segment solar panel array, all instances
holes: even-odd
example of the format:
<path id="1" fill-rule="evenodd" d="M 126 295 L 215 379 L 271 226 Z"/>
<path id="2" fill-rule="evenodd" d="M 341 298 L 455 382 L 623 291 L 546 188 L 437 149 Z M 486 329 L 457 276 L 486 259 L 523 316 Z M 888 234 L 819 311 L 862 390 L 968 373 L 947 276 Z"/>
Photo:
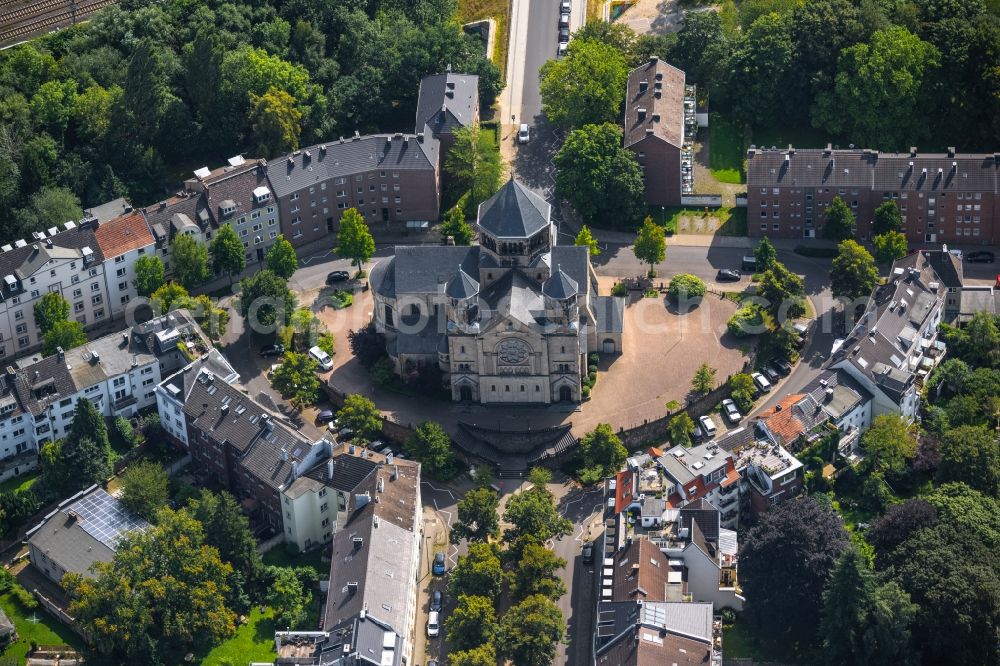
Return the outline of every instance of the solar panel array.
<path id="1" fill-rule="evenodd" d="M 131 531 L 145 529 L 149 525 L 143 519 L 126 511 L 116 499 L 103 490 L 98 489 L 71 505 L 68 510 L 73 511 L 79 516 L 79 522 L 82 529 L 96 539 L 113 550 L 116 549 L 117 541 L 126 533 Z"/>

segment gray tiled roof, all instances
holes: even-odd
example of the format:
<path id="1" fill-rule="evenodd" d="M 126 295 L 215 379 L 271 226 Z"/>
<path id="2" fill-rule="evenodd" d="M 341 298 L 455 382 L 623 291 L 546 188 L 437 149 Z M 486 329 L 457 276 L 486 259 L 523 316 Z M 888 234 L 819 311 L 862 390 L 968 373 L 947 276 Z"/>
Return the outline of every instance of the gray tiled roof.
<path id="1" fill-rule="evenodd" d="M 643 140 L 648 136 L 654 136 L 678 148 L 682 147 L 684 136 L 684 120 L 685 72 L 655 57 L 629 72 L 625 104 L 625 130 L 624 145 L 628 147 Z M 645 91 L 640 92 L 640 81 L 648 85 Z M 639 109 L 645 110 L 644 119 L 639 119 Z"/>
<path id="2" fill-rule="evenodd" d="M 624 298 L 611 296 L 596 296 L 591 299 L 591 304 L 596 320 L 595 325 L 598 333 L 623 333 Z"/>
<path id="3" fill-rule="evenodd" d="M 101 223 L 109 221 L 126 214 L 131 207 L 125 198 L 118 198 L 98 205 L 85 210 L 86 214 L 97 219 Z"/>
<path id="4" fill-rule="evenodd" d="M 478 108 L 478 76 L 473 74 L 449 73 L 426 76 L 420 81 L 416 116 L 415 131 L 420 132 L 427 125 L 435 135 L 451 133 L 459 127 L 472 125 L 476 120 L 475 113 Z"/>
<path id="5" fill-rule="evenodd" d="M 996 192 L 996 164 L 992 155 L 957 155 L 953 158 L 943 155 L 917 155 L 880 153 L 874 167 L 874 189 L 878 191 L 985 191 Z"/>
<path id="6" fill-rule="evenodd" d="M 478 259 L 480 252 L 480 246 L 396 246 L 395 255 L 391 261 L 394 286 L 392 294 L 417 294 L 442 293 L 447 283 L 457 270 L 460 265 L 466 273 L 478 275 Z M 385 291 L 381 281 L 376 288 L 381 294 Z M 391 267 L 387 266 L 386 271 Z"/>
<path id="7" fill-rule="evenodd" d="M 545 307 L 538 283 L 526 276 L 518 269 L 512 269 L 482 292 L 481 298 L 489 307 L 492 312 L 484 331 L 496 326 L 508 318 L 512 318 L 526 325 L 532 325 L 544 319 Z"/>
<path id="8" fill-rule="evenodd" d="M 871 188 L 873 176 L 872 165 L 874 158 L 870 151 L 852 150 L 827 152 L 820 149 L 796 149 L 790 156 L 786 150 L 770 150 L 752 149 L 748 151 L 747 174 L 747 188 L 776 186 L 787 187 L 844 187 Z"/>
<path id="9" fill-rule="evenodd" d="M 182 215 L 204 230 L 211 222 L 211 217 L 207 209 L 207 199 L 204 193 L 179 193 L 179 194 L 143 209 L 143 213 L 150 228 L 158 242 L 162 243 L 172 237 L 171 229 L 175 227 L 174 221 L 175 215 Z"/>
<path id="10" fill-rule="evenodd" d="M 590 265 L 589 253 L 586 247 L 570 245 L 557 245 L 552 248 L 550 260 L 552 265 L 556 265 L 578 285 L 579 295 L 583 295 L 589 291 L 590 281 L 589 269 Z"/>
<path id="11" fill-rule="evenodd" d="M 479 205 L 477 221 L 481 229 L 497 238 L 507 238 L 526 239 L 546 229 L 550 222 L 550 204 L 512 177 L 490 198 Z"/>
<path id="12" fill-rule="evenodd" d="M 961 288 L 963 285 L 963 280 L 964 272 L 961 260 L 949 251 L 935 250 L 921 250 L 921 251 L 938 277 L 945 287 L 956 288 Z"/>
<path id="13" fill-rule="evenodd" d="M 199 372 L 185 401 L 184 410 L 192 426 L 207 433 L 215 441 L 220 443 L 229 442 L 237 451 L 245 452 L 261 434 L 265 425 L 261 417 L 267 415 L 266 410 L 234 387 L 206 372 Z"/>
<path id="14" fill-rule="evenodd" d="M 462 300 L 473 297 L 479 293 L 479 283 L 470 276 L 459 266 L 458 270 L 447 284 L 445 292 L 450 298 Z"/>
<path id="15" fill-rule="evenodd" d="M 422 141 L 413 135 L 393 135 L 383 134 L 360 136 L 318 144 L 273 160 L 267 164 L 267 174 L 276 197 L 283 197 L 309 186 L 337 177 L 344 177 L 377 169 L 396 170 L 436 170 L 438 140 L 426 135 Z"/>
<path id="16" fill-rule="evenodd" d="M 93 251 L 95 264 L 103 262 L 104 258 L 95 234 L 92 228 L 77 227 L 63 231 L 40 241 L 29 238 L 23 239 L 29 242 L 23 247 L 14 247 L 8 251 L 0 251 L 0 279 L 7 275 L 17 274 L 24 278 L 32 274 L 51 257 L 45 255 L 71 258 L 78 257 L 83 248 L 88 247 Z M 8 295 L 6 285 L 2 285 L 4 296 Z M 50 242 L 52 247 L 47 247 Z"/>
<path id="17" fill-rule="evenodd" d="M 327 473 L 328 469 L 326 463 L 317 466 L 305 473 L 307 477 L 312 478 L 343 492 L 352 492 L 362 486 L 379 465 L 373 459 L 345 453 L 333 457 L 333 474 L 331 478 Z"/>
<path id="18" fill-rule="evenodd" d="M 872 399 L 871 393 L 847 373 L 841 370 L 826 369 L 817 376 L 804 387 L 803 392 L 810 395 L 815 404 L 820 404 L 827 413 L 834 419 L 838 419 L 857 405 Z M 832 397 L 827 397 L 829 388 L 833 393 Z"/>
<path id="19" fill-rule="evenodd" d="M 232 168 L 213 178 L 206 179 L 207 199 L 207 206 L 217 225 L 251 212 L 252 210 L 274 204 L 272 198 L 258 204 L 253 193 L 258 187 L 266 187 L 271 190 L 263 160 L 252 160 L 240 167 Z M 221 212 L 221 204 L 226 201 L 230 201 L 236 205 L 236 211 L 224 217 Z"/>
<path id="20" fill-rule="evenodd" d="M 557 266 L 556 270 L 552 274 L 542 285 L 542 291 L 544 295 L 557 300 L 563 300 L 568 299 L 577 295 L 579 291 L 579 287 L 578 283 L 567 275 L 561 268 L 561 266 Z"/>

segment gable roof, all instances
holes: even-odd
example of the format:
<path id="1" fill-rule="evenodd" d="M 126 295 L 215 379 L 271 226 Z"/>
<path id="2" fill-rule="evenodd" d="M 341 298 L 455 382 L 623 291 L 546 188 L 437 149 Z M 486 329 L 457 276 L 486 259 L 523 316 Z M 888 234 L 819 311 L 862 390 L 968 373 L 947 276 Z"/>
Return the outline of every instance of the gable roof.
<path id="1" fill-rule="evenodd" d="M 270 191 L 266 170 L 266 162 L 262 158 L 247 161 L 238 167 L 225 167 L 218 173 L 205 178 L 203 182 L 206 192 L 206 205 L 209 212 L 213 217 L 217 226 L 257 209 L 275 204 L 271 198 L 259 203 L 254 192 L 262 187 Z M 223 214 L 222 210 L 227 203 L 236 209 L 228 214 Z"/>
<path id="2" fill-rule="evenodd" d="M 660 549 L 651 541 L 645 538 L 635 538 L 614 555 L 614 574 L 611 601 L 665 601 L 668 597 L 667 585 L 671 570 L 669 561 Z"/>
<path id="3" fill-rule="evenodd" d="M 563 300 L 568 299 L 577 295 L 579 290 L 579 286 L 577 282 L 571 278 L 562 270 L 561 265 L 557 265 L 556 269 L 548 279 L 542 284 L 542 291 L 545 296 L 558 300 Z"/>
<path id="4" fill-rule="evenodd" d="M 479 205 L 477 217 L 478 224 L 482 230 L 497 238 L 526 239 L 546 229 L 550 223 L 550 204 L 512 177 L 500 189 L 497 193 Z"/>
<path id="5" fill-rule="evenodd" d="M 16 275 L 23 279 L 31 276 L 51 259 L 62 260 L 82 259 L 84 249 L 89 248 L 94 258 L 94 265 L 103 262 L 104 258 L 91 225 L 78 226 L 74 223 L 67 223 L 67 228 L 54 234 L 49 234 L 43 239 L 26 239 L 22 247 L 13 246 L 10 250 L 0 251 L 0 279 L 8 275 Z M 1 284 L 5 296 L 10 295 L 6 284 Z"/>
<path id="6" fill-rule="evenodd" d="M 679 148 L 684 144 L 684 120 L 685 72 L 654 56 L 647 62 L 632 70 L 628 75 L 625 105 L 625 125 L 624 146 L 628 147 L 651 136 Z"/>
<path id="7" fill-rule="evenodd" d="M 446 295 L 455 299 L 462 300 L 475 296 L 479 291 L 479 283 L 470 276 L 459 266 L 455 274 L 447 284 L 445 291 Z"/>
<path id="8" fill-rule="evenodd" d="M 450 134 L 459 127 L 472 125 L 476 120 L 475 115 L 478 109 L 478 76 L 473 74 L 448 73 L 425 76 L 421 81 L 419 86 L 415 127 L 416 132 L 422 132 L 426 125 L 435 135 Z"/>
<path id="9" fill-rule="evenodd" d="M 138 211 L 133 211 L 99 225 L 94 233 L 101 251 L 105 259 L 116 257 L 137 249 L 153 245 L 154 239 L 142 214 Z"/>

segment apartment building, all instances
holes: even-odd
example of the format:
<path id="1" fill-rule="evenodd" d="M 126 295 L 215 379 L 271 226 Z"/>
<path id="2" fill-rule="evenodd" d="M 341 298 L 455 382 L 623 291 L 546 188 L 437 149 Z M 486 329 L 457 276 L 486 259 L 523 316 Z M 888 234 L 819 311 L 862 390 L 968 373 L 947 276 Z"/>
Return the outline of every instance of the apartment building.
<path id="1" fill-rule="evenodd" d="M 767 236 L 781 238 L 822 238 L 826 210 L 836 196 L 845 201 L 857 218 L 857 238 L 871 239 L 874 210 L 885 202 L 895 202 L 903 217 L 903 232 L 910 243 L 997 244 L 1000 227 L 998 167 L 1000 154 L 964 154 L 949 148 L 946 153 L 921 153 L 914 147 L 907 153 L 886 153 L 865 149 L 835 149 L 829 143 L 825 149 L 767 149 L 751 147 L 747 154 L 748 229 L 751 236 Z"/>
<path id="2" fill-rule="evenodd" d="M 186 450 L 189 446 L 187 425 L 184 413 L 184 405 L 200 373 L 203 368 L 219 380 L 231 385 L 239 381 L 239 376 L 226 359 L 217 349 L 212 348 L 206 353 L 165 379 L 157 385 L 155 393 L 158 414 L 160 415 L 161 425 L 172 440 Z"/>
<path id="3" fill-rule="evenodd" d="M 415 132 L 428 131 L 441 142 L 438 155 L 440 161 L 438 165 L 439 173 L 443 170 L 443 160 L 454 143 L 454 134 L 457 129 L 474 125 L 478 122 L 479 114 L 478 75 L 449 72 L 426 76 L 422 79 L 419 86 L 415 126 Z"/>
<path id="4" fill-rule="evenodd" d="M 171 243 L 176 236 L 182 235 L 190 236 L 201 245 L 210 242 L 216 229 L 215 221 L 208 209 L 207 196 L 204 192 L 194 192 L 183 189 L 167 199 L 142 209 L 143 214 L 155 241 L 155 252 L 164 265 L 166 276 L 172 275 L 173 269 L 170 254 Z"/>
<path id="5" fill-rule="evenodd" d="M 98 245 L 104 258 L 104 274 L 106 281 L 108 309 L 112 318 L 117 318 L 125 314 L 130 301 L 138 296 L 135 284 L 136 273 L 134 268 L 139 257 L 155 253 L 155 241 L 141 212 L 131 209 L 123 215 L 101 223 L 96 227 L 95 234 Z"/>
<path id="6" fill-rule="evenodd" d="M 754 427 L 741 427 L 729 432 L 715 443 L 718 449 L 732 456 L 740 478 L 738 489 L 739 501 L 737 505 L 741 518 L 756 520 L 770 508 L 803 492 L 804 486 L 804 465 L 781 444 L 775 434 L 766 427 L 766 420 L 756 422 Z M 772 422 L 772 426 L 777 430 L 780 424 Z M 781 410 L 778 414 L 785 414 L 790 410 Z"/>
<path id="7" fill-rule="evenodd" d="M 308 147 L 267 163 L 267 174 L 277 202 L 282 234 L 296 247 L 321 239 L 338 230 L 340 217 L 346 209 L 356 208 L 369 225 L 403 228 L 407 222 L 434 221 L 439 215 L 438 141 L 428 130 L 414 134 L 358 135 Z"/>
<path id="8" fill-rule="evenodd" d="M 89 218 L 76 223 L 68 221 L 61 230 L 55 227 L 34 233 L 31 239 L 21 239 L 0 248 L 0 358 L 10 358 L 24 354 L 41 346 L 41 334 L 34 319 L 34 306 L 44 294 L 51 291 L 60 293 L 71 305 L 70 316 L 86 326 L 103 323 L 110 318 L 105 261 L 95 231 L 98 227 L 97 219 Z"/>
<path id="9" fill-rule="evenodd" d="M 630 72 L 627 83 L 625 106 L 624 146 L 634 153 L 642 169 L 647 204 L 663 206 L 681 206 L 682 186 L 682 152 L 686 142 L 685 105 L 685 72 L 654 56 L 647 62 Z M 691 100 L 692 113 L 695 108 Z"/>
<path id="10" fill-rule="evenodd" d="M 181 310 L 129 329 L 93 340 L 80 347 L 46 357 L 30 357 L 6 367 L 0 380 L 0 444 L 4 456 L 0 463 L 0 480 L 20 474 L 37 465 L 37 453 L 45 443 L 61 438 L 69 431 L 75 412 L 75 406 L 80 397 L 87 397 L 105 417 L 133 416 L 140 410 L 156 404 L 155 387 L 163 374 L 173 372 L 187 362 L 189 342 L 192 350 L 207 345 L 196 324 Z"/>

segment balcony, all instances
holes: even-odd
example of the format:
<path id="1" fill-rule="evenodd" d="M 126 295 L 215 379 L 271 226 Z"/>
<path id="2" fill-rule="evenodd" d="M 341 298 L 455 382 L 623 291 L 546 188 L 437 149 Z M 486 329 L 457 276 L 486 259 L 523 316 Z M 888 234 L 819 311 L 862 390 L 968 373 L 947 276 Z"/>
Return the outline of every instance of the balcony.
<path id="1" fill-rule="evenodd" d="M 112 405 L 113 411 L 118 412 L 136 404 L 138 399 L 135 395 L 130 394 L 118 399 L 112 400 Z"/>

